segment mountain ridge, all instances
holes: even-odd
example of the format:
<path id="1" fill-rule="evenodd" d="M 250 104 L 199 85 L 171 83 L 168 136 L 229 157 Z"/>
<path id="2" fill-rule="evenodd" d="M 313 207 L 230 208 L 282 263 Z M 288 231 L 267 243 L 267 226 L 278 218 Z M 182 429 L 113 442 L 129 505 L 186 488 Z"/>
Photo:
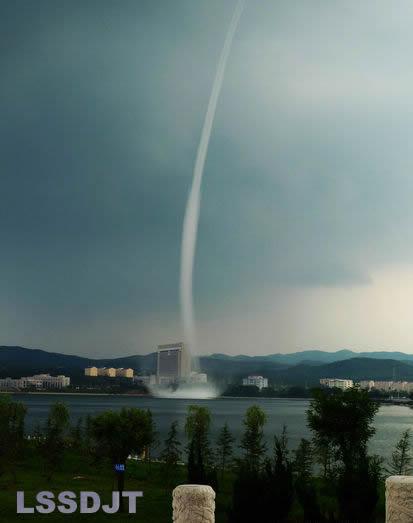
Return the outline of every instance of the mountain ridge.
<path id="1" fill-rule="evenodd" d="M 390 380 L 392 379 L 413 380 L 413 355 L 397 352 L 393 353 L 388 351 L 365 353 L 357 353 L 345 350 L 329 353 L 314 350 L 294 353 L 288 355 L 278 354 L 266 356 L 234 356 L 219 354 L 200 357 L 200 369 L 207 373 L 212 380 L 219 382 L 238 382 L 247 375 L 260 374 L 268 377 L 271 382 L 278 385 L 317 384 L 322 377 L 335 378 Z M 0 377 L 18 377 L 40 373 L 65 374 L 78 381 L 84 379 L 84 367 L 93 366 L 132 367 L 136 372 L 152 373 L 156 371 L 156 352 L 143 355 L 136 355 L 113 358 L 90 358 L 16 346 L 0 346 Z"/>

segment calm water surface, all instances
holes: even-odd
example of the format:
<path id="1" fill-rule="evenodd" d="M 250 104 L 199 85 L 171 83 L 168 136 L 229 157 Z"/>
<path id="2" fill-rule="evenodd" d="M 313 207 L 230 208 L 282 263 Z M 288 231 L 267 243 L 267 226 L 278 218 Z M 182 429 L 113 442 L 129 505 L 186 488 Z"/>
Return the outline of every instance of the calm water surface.
<path id="1" fill-rule="evenodd" d="M 306 425 L 305 413 L 309 404 L 308 400 L 291 399 L 223 398 L 208 400 L 163 399 L 142 397 L 75 395 L 20 394 L 15 397 L 27 405 L 26 428 L 29 433 L 36 424 L 45 422 L 50 405 L 56 401 L 64 401 L 70 409 L 72 423 L 80 417 L 110 409 L 116 410 L 124 406 L 132 406 L 151 410 L 161 439 L 163 440 L 172 421 L 178 420 L 181 440 L 185 440 L 183 430 L 187 409 L 190 404 L 198 404 L 209 408 L 212 415 L 212 439 L 226 421 L 238 442 L 242 431 L 242 420 L 245 410 L 253 404 L 258 404 L 266 412 L 268 419 L 265 429 L 265 434 L 269 447 L 272 448 L 273 435 L 281 432 L 283 425 L 287 425 L 290 448 L 295 448 L 302 437 L 310 437 L 310 433 Z M 413 427 L 413 409 L 403 406 L 387 405 L 381 406 L 375 420 L 376 433 L 371 444 L 372 451 L 386 458 L 390 455 L 403 430 Z"/>

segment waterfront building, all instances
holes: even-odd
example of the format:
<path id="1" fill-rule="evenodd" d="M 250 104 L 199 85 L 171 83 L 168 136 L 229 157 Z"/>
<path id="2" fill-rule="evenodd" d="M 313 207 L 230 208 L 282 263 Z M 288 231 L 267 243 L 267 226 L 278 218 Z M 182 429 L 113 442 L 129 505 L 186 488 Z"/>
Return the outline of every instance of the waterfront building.
<path id="1" fill-rule="evenodd" d="M 85 368 L 84 372 L 85 376 L 89 376 L 94 377 L 98 376 L 98 371 L 97 367 L 87 367 L 89 368 Z"/>
<path id="2" fill-rule="evenodd" d="M 70 377 L 64 376 L 65 375 L 52 376 L 49 374 L 41 374 L 27 377 L 23 377 L 15 379 L 9 377 L 7 378 L 0 379 L 0 389 L 9 390 L 18 390 L 30 388 L 34 388 L 41 389 L 45 388 L 52 389 L 62 389 L 70 385 Z"/>
<path id="3" fill-rule="evenodd" d="M 396 391 L 397 392 L 402 392 L 409 393 L 413 392 L 413 382 L 401 381 L 365 380 L 359 382 L 360 387 L 364 389 L 375 389 L 390 392 Z"/>
<path id="4" fill-rule="evenodd" d="M 160 385 L 168 385 L 170 384 L 188 380 L 191 372 L 191 362 L 190 357 L 183 343 L 175 343 L 158 346 L 157 357 L 157 383 Z"/>
<path id="5" fill-rule="evenodd" d="M 242 384 L 245 386 L 255 386 L 259 388 L 260 390 L 263 388 L 268 388 L 268 379 L 263 377 L 264 376 L 256 375 L 252 375 L 247 377 L 242 380 Z"/>
<path id="6" fill-rule="evenodd" d="M 338 388 L 342 390 L 344 390 L 350 388 L 354 386 L 353 382 L 354 381 L 350 379 L 324 378 L 320 380 L 320 384 L 326 387 L 331 388 Z"/>
<path id="7" fill-rule="evenodd" d="M 112 377 L 116 377 L 116 369 L 114 368 L 108 368 L 104 367 L 102 368 L 98 368 L 97 371 L 97 375 L 100 376 Z"/>
<path id="8" fill-rule="evenodd" d="M 85 376 L 91 377 L 104 376 L 113 378 L 118 377 L 133 378 L 134 374 L 134 370 L 131 368 L 108 368 L 104 367 L 100 368 L 93 367 L 89 367 L 84 369 Z"/>
<path id="9" fill-rule="evenodd" d="M 119 368 L 117 369 L 116 370 L 116 377 L 121 377 L 128 378 L 132 379 L 134 376 L 134 372 L 132 368 Z"/>

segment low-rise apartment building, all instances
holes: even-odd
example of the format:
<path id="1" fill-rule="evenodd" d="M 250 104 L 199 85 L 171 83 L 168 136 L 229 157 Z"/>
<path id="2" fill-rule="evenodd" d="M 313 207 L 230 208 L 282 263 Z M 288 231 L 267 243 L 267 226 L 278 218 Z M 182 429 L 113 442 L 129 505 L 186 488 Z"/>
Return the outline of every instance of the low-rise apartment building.
<path id="1" fill-rule="evenodd" d="M 320 379 L 320 384 L 325 387 L 332 388 L 338 388 L 342 390 L 345 390 L 354 386 L 353 380 L 349 379 L 326 378 L 325 378 L 321 378 L 323 379 Z"/>
<path id="2" fill-rule="evenodd" d="M 394 381 L 372 380 L 363 380 L 359 382 L 360 387 L 368 390 L 375 389 L 380 390 L 388 392 L 392 392 L 392 391 L 409 393 L 413 392 L 413 382 L 401 381 Z"/>
<path id="3" fill-rule="evenodd" d="M 134 372 L 132 368 L 120 368 L 116 369 L 116 377 L 118 377 L 133 378 L 134 374 Z"/>
<path id="4" fill-rule="evenodd" d="M 36 388 L 40 389 L 44 388 L 53 389 L 62 389 L 70 385 L 70 377 L 64 376 L 65 375 L 52 376 L 49 374 L 41 374 L 27 377 L 23 377 L 15 379 L 9 377 L 0 379 L 0 389 L 9 390 L 18 390 L 30 388 Z"/>
<path id="5" fill-rule="evenodd" d="M 84 369 L 84 375 L 90 377 L 104 376 L 112 378 L 118 377 L 133 378 L 134 372 L 132 368 L 110 368 L 104 367 L 100 368 L 94 367 L 88 367 Z"/>

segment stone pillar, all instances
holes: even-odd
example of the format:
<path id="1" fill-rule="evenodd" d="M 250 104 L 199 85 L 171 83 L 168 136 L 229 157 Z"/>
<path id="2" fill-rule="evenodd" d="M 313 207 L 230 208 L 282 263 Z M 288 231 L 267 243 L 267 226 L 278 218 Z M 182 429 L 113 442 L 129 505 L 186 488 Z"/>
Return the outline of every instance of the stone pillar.
<path id="1" fill-rule="evenodd" d="M 200 485 L 180 485 L 175 488 L 173 492 L 173 523 L 215 523 L 215 492 L 210 486 Z"/>
<path id="2" fill-rule="evenodd" d="M 411 523 L 413 520 L 413 476 L 391 476 L 386 479 L 386 523 Z"/>

